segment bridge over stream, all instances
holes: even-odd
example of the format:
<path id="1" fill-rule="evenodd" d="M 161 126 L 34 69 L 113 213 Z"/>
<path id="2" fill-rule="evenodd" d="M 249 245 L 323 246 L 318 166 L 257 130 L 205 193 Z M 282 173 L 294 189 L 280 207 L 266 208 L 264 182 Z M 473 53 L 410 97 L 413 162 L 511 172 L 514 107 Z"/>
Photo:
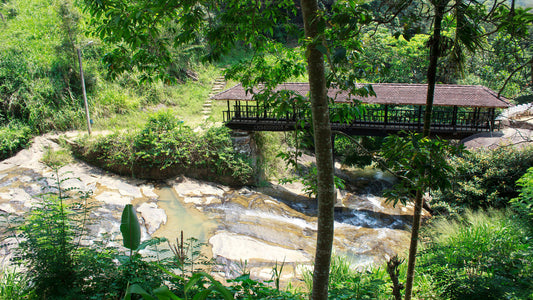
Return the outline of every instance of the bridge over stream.
<path id="1" fill-rule="evenodd" d="M 331 121 L 332 130 L 340 131 L 350 135 L 369 136 L 383 136 L 397 133 L 402 130 L 422 132 L 427 89 L 427 84 L 400 84 L 380 83 L 372 85 L 376 97 L 356 98 L 350 97 L 347 92 L 334 89 L 329 89 L 328 96 L 335 101 L 329 110 L 332 121 L 350 106 L 354 108 L 354 99 L 361 102 L 357 109 L 351 109 L 351 121 L 345 123 Z M 432 135 L 450 139 L 461 139 L 477 133 L 498 130 L 500 125 L 496 119 L 496 110 L 509 107 L 509 102 L 486 87 L 462 85 L 436 85 L 431 127 Z M 227 101 L 227 109 L 224 113 L 224 122 L 228 128 L 249 131 L 291 131 L 296 129 L 298 125 L 309 128 L 312 122 L 309 110 L 300 108 L 293 101 L 290 108 L 282 113 L 266 101 L 256 100 L 255 96 L 261 89 L 247 93 L 241 85 L 237 85 L 212 97 L 215 100 Z M 309 90 L 308 83 L 287 83 L 278 86 L 273 92 L 290 91 L 289 95 L 307 97 Z"/>

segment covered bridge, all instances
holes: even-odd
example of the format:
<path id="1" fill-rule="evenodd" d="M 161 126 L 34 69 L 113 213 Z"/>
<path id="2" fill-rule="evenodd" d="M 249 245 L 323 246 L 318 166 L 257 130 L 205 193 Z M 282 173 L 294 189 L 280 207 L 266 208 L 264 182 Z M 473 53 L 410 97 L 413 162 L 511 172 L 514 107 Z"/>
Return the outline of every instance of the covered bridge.
<path id="1" fill-rule="evenodd" d="M 344 132 L 351 135 L 381 136 L 396 133 L 401 130 L 422 132 L 427 90 L 427 84 L 421 84 L 377 83 L 372 85 L 377 96 L 355 98 L 363 103 L 360 110 L 349 123 L 331 122 L 332 129 Z M 498 130 L 499 124 L 495 121 L 496 110 L 509 107 L 510 103 L 504 97 L 498 97 L 496 93 L 485 87 L 468 85 L 436 85 L 431 128 L 432 134 L 447 138 L 458 139 L 480 132 Z M 227 100 L 227 109 L 224 113 L 224 121 L 228 128 L 250 131 L 293 131 L 298 121 L 304 120 L 307 127 L 311 125 L 310 116 L 295 107 L 292 111 L 281 116 L 273 112 L 273 108 L 254 100 L 254 93 L 247 93 L 241 85 L 237 85 L 213 96 L 212 100 Z M 353 105 L 353 98 L 349 98 L 346 92 L 330 88 L 328 95 L 337 104 L 329 109 L 333 116 L 343 105 Z M 286 90 L 292 91 L 306 98 L 309 92 L 309 83 L 285 83 L 277 87 L 275 91 Z"/>

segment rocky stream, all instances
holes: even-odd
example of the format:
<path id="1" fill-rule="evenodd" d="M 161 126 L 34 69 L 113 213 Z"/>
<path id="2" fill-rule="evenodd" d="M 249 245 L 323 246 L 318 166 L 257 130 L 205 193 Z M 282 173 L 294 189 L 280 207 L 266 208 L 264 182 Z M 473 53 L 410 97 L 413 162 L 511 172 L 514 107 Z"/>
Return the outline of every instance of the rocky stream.
<path id="1" fill-rule="evenodd" d="M 213 272 L 219 276 L 229 278 L 239 275 L 245 267 L 255 279 L 268 280 L 272 278 L 272 267 L 276 264 L 285 264 L 280 278 L 286 282 L 300 280 L 302 271 L 310 267 L 313 259 L 316 236 L 316 205 L 314 200 L 305 196 L 299 184 L 279 185 L 275 183 L 268 187 L 236 189 L 221 185 L 182 177 L 156 183 L 113 175 L 79 161 L 73 161 L 59 171 L 77 179 L 70 179 L 63 185 L 77 188 L 83 191 L 92 191 L 91 204 L 96 206 L 89 212 L 92 223 L 88 229 L 88 241 L 102 239 L 102 235 L 111 236 L 109 246 L 121 247 L 120 216 L 125 204 L 133 204 L 142 223 L 143 241 L 152 237 L 165 237 L 174 242 L 183 229 L 185 237 L 194 237 L 207 244 L 204 252 L 218 263 Z M 391 207 L 375 194 L 391 180 L 373 169 L 350 173 L 350 180 L 346 190 L 339 190 L 337 198 L 334 247 L 336 253 L 347 256 L 355 266 L 362 268 L 375 263 L 380 263 L 396 253 L 406 251 L 408 246 L 411 208 L 402 206 Z M 0 163 L 0 220 L 2 229 L 8 227 L 10 218 L 23 217 L 38 200 L 42 187 L 52 183 L 52 171 L 40 161 L 46 147 L 58 148 L 58 134 L 48 134 L 34 139 L 30 147 L 20 152 L 15 156 Z M 16 239 L 3 237 L 0 258 L 3 264 L 8 266 L 11 250 L 18 245 Z M 73 137 L 76 133 L 66 133 L 67 137 Z"/>

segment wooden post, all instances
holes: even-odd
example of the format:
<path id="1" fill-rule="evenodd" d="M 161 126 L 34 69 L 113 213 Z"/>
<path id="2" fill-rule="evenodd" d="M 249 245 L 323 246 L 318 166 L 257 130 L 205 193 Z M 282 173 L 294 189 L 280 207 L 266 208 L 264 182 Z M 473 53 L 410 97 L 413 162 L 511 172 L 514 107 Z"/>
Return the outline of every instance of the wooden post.
<path id="1" fill-rule="evenodd" d="M 453 107 L 452 124 L 452 125 L 454 133 L 455 133 L 456 129 L 457 125 L 456 127 L 457 120 L 458 108 L 459 107 L 455 106 Z"/>
<path id="2" fill-rule="evenodd" d="M 79 47 L 77 50 L 79 65 L 81 81 L 82 89 L 83 96 L 85 109 L 87 125 L 88 134 L 91 135 L 91 124 L 88 106 L 88 102 L 87 100 L 85 84 L 82 63 L 81 49 Z"/>
<path id="3" fill-rule="evenodd" d="M 472 125 L 470 125 L 474 128 L 473 129 L 477 130 L 478 125 L 478 121 L 479 109 L 477 106 L 474 110 L 474 113 L 472 121 Z"/>
<path id="4" fill-rule="evenodd" d="M 227 120 L 224 121 L 229 121 L 231 118 L 231 113 L 230 102 L 228 99 L 227 104 L 227 109 L 228 107 L 227 116 Z"/>
<path id="5" fill-rule="evenodd" d="M 388 121 L 388 110 L 389 106 L 387 105 L 385 105 L 384 123 L 384 127 L 387 127 Z"/>
<path id="6" fill-rule="evenodd" d="M 492 131 L 493 131 L 495 124 L 495 108 L 490 108 L 489 111 L 489 122 L 490 126 L 489 130 Z"/>
<path id="7" fill-rule="evenodd" d="M 260 116 L 259 102 L 258 100 L 254 101 L 256 102 L 256 120 L 259 121 L 259 116 L 260 118 L 259 114 Z"/>
<path id="8" fill-rule="evenodd" d="M 422 122 L 421 123 L 422 115 L 422 106 L 421 104 L 418 108 L 418 123 L 417 128 L 419 132 L 421 130 L 421 126 Z"/>

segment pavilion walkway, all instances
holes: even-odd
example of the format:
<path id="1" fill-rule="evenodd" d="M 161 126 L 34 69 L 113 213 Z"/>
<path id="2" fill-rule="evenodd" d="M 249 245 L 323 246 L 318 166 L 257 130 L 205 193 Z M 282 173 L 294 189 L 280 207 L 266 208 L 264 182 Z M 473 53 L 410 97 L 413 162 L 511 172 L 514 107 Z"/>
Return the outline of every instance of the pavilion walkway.
<path id="1" fill-rule="evenodd" d="M 340 131 L 350 135 L 383 136 L 401 131 L 410 131 L 421 132 L 423 127 L 423 120 L 425 108 L 425 85 L 373 84 L 377 97 L 365 98 L 358 114 L 352 115 L 352 120 L 346 123 L 336 122 L 331 123 L 332 130 Z M 461 139 L 480 132 L 499 130 L 499 121 L 495 121 L 496 109 L 510 106 L 505 100 L 497 99 L 491 91 L 485 88 L 477 86 L 460 86 L 442 85 L 437 87 L 432 116 L 431 133 L 449 139 Z M 240 85 L 212 97 L 217 100 L 228 100 L 228 106 L 224 114 L 224 122 L 228 128 L 249 131 L 292 131 L 299 127 L 310 128 L 311 124 L 311 117 L 309 113 L 294 108 L 290 112 L 280 113 L 273 107 L 268 107 L 253 100 L 251 96 L 246 94 Z M 330 108 L 330 120 L 336 120 L 335 116 L 339 115 L 343 105 L 353 105 L 343 97 L 337 97 L 334 107 Z M 305 84 L 286 84 L 279 89 L 291 89 L 301 94 L 305 94 Z M 461 97 L 468 98 L 461 102 Z"/>

